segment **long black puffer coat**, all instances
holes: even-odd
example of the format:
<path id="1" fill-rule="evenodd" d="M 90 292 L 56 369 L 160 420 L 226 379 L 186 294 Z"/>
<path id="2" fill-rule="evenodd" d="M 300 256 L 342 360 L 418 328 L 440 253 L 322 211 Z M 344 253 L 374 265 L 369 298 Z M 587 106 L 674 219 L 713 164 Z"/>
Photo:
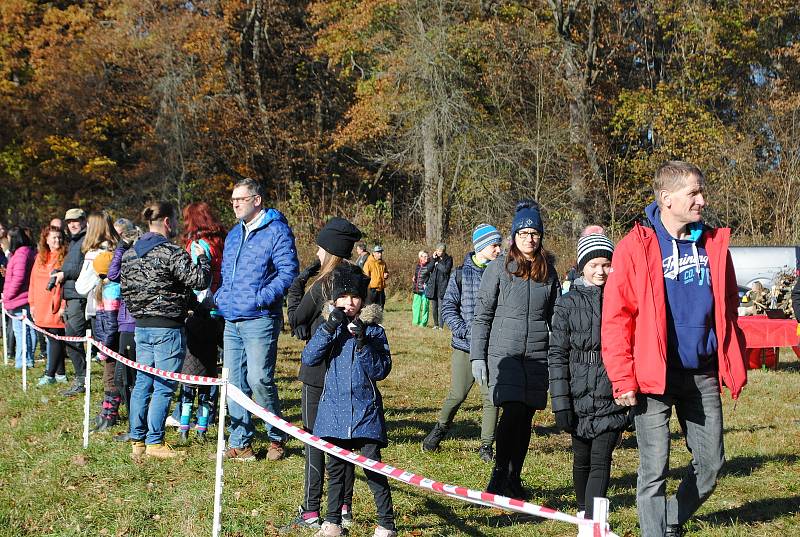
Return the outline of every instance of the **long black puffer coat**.
<path id="1" fill-rule="evenodd" d="M 605 432 L 625 429 L 629 424 L 629 408 L 617 405 L 614 401 L 611 384 L 601 358 L 601 320 L 603 287 L 587 285 L 581 277 L 574 281 L 570 291 L 557 300 L 553 317 L 548 357 L 550 374 L 550 387 L 553 411 L 572 410 L 577 416 L 576 435 L 582 438 L 591 439 Z"/>
<path id="2" fill-rule="evenodd" d="M 477 297 L 471 332 L 470 360 L 484 360 L 488 362 L 489 387 L 495 406 L 500 406 L 506 402 L 522 402 L 534 409 L 545 409 L 547 402 L 548 380 L 548 366 L 547 359 L 550 323 L 555 301 L 560 292 L 560 283 L 551 260 L 548 260 L 548 275 L 544 282 L 523 279 L 513 275 L 505 269 L 506 256 L 500 256 L 488 265 L 484 272 Z M 516 265 L 513 261 L 508 265 L 511 272 L 516 271 Z"/>

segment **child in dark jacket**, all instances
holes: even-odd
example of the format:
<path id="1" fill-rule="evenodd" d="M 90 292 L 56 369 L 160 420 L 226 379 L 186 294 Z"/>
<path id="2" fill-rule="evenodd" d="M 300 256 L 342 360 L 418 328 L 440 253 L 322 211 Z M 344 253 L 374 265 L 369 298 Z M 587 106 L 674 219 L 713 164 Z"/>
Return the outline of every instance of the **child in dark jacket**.
<path id="1" fill-rule="evenodd" d="M 324 362 L 328 363 L 323 392 L 313 430 L 314 434 L 348 450 L 359 450 L 364 457 L 381 461 L 380 449 L 387 446 L 386 428 L 381 395 L 375 383 L 387 377 L 392 367 L 391 356 L 385 332 L 379 324 L 382 311 L 379 305 L 373 304 L 362 310 L 369 281 L 355 265 L 341 264 L 333 271 L 331 296 L 335 301 L 326 307 L 329 311 L 327 320 L 318 327 L 303 351 L 301 358 L 303 365 L 313 366 Z M 323 525 L 314 537 L 337 537 L 342 535 L 341 508 L 344 499 L 345 471 L 350 463 L 330 455 L 326 466 L 329 478 L 328 511 Z M 388 479 L 385 475 L 365 470 L 366 479 L 375 499 L 379 522 L 373 537 L 393 537 L 397 535 L 394 520 L 394 513 Z"/>
<path id="2" fill-rule="evenodd" d="M 593 233 L 579 238 L 577 271 L 581 276 L 575 279 L 569 292 L 559 298 L 555 306 L 548 357 L 552 405 L 557 427 L 572 434 L 573 455 L 573 479 L 580 516 L 592 519 L 594 498 L 605 497 L 609 485 L 612 453 L 619 441 L 621 433 L 629 425 L 628 408 L 615 404 L 610 381 L 600 355 L 601 344 L 600 337 L 603 289 L 610 269 L 614 245 L 603 233 Z M 578 536 L 591 535 L 591 526 L 580 526 Z"/>

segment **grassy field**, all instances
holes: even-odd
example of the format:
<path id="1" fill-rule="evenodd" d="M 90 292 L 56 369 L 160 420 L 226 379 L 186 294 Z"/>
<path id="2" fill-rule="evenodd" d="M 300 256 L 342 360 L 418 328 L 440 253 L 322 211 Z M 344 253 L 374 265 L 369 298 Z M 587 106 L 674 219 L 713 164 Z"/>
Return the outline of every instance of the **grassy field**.
<path id="1" fill-rule="evenodd" d="M 82 399 L 60 399 L 55 386 L 31 387 L 26 395 L 20 389 L 20 374 L 11 367 L 0 368 L 0 536 L 203 536 L 211 534 L 213 482 L 213 444 L 190 444 L 187 458 L 180 462 L 152 461 L 132 462 L 128 446 L 115 443 L 108 432 L 92 436 L 88 450 L 81 449 Z M 800 536 L 800 363 L 784 349 L 778 371 L 752 371 L 749 384 L 735 409 L 729 396 L 724 396 L 727 463 L 715 493 L 686 528 L 691 536 Z M 419 444 L 434 421 L 449 382 L 449 333 L 410 326 L 410 310 L 405 303 L 390 302 L 385 323 L 394 357 L 394 370 L 383 386 L 390 442 L 384 461 L 439 480 L 480 489 L 487 483 L 490 467 L 478 460 L 479 398 L 471 393 L 440 453 L 422 454 Z M 302 495 L 302 446 L 295 440 L 288 445 L 288 458 L 273 464 L 263 459 L 267 443 L 262 430 L 254 445 L 262 458 L 251 464 L 228 464 L 225 468 L 223 534 L 230 537 L 271 536 L 294 515 Z M 419 536 L 551 536 L 576 535 L 571 525 L 505 514 L 501 511 L 472 506 L 393 482 L 393 496 L 401 534 Z M 575 511 L 568 436 L 554 432 L 550 410 L 538 413 L 523 478 L 535 492 L 534 501 L 568 512 Z M 615 455 L 611 489 L 612 527 L 619 535 L 637 535 L 635 492 L 637 457 L 635 437 L 628 435 Z M 299 423 L 298 342 L 285 335 L 280 338 L 279 385 L 287 419 Z M 360 469 L 356 486 L 354 537 L 372 535 L 374 507 Z M 672 454 L 671 490 L 690 456 L 676 433 Z M 93 387 L 101 384 L 100 369 L 94 364 Z M 168 442 L 177 442 L 177 431 L 169 430 Z M 42 367 L 39 363 L 29 378 L 40 376 Z"/>

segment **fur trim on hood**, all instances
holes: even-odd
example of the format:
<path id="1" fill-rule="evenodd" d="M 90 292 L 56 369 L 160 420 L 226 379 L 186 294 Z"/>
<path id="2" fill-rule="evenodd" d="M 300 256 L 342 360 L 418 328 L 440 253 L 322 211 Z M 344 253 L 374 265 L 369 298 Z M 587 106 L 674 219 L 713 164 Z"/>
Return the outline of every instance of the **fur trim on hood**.
<path id="1" fill-rule="evenodd" d="M 383 308 L 378 304 L 370 304 L 362 308 L 359 314 L 359 318 L 367 325 L 379 325 L 383 320 Z M 330 313 L 332 305 L 332 302 L 325 302 L 322 309 L 322 318 L 327 319 Z"/>

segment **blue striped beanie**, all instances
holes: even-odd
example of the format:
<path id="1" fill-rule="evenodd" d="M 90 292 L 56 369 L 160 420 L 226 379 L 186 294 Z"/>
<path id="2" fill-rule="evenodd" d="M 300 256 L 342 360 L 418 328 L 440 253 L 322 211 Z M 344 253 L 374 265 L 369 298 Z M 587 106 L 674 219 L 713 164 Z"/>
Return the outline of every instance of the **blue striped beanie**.
<path id="1" fill-rule="evenodd" d="M 474 251 L 478 252 L 490 245 L 502 243 L 502 237 L 499 231 L 493 226 L 483 222 L 476 227 L 472 234 L 472 239 Z"/>

